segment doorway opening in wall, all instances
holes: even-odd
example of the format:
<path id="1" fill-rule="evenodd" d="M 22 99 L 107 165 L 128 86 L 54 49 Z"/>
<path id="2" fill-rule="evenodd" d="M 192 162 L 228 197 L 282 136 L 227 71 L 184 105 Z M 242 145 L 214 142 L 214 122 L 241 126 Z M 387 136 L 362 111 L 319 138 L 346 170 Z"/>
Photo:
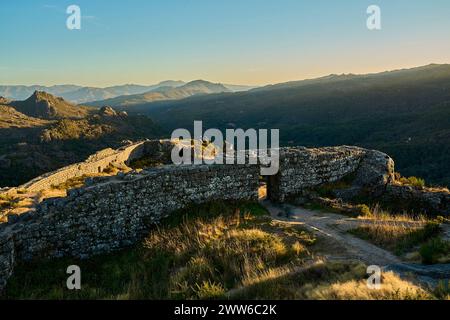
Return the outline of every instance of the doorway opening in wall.
<path id="1" fill-rule="evenodd" d="M 260 176 L 259 179 L 258 196 L 258 200 L 261 201 L 268 199 L 268 185 L 269 181 L 268 176 Z"/>

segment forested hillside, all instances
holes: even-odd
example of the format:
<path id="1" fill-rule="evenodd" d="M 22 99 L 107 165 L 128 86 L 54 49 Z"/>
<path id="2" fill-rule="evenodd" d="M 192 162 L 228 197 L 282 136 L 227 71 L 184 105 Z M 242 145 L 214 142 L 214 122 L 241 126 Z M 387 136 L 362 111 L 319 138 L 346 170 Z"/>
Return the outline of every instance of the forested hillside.
<path id="1" fill-rule="evenodd" d="M 335 75 L 317 79 L 276 85 L 257 89 L 247 92 L 219 94 L 196 97 L 175 101 L 144 104 L 127 109 L 130 112 L 144 113 L 149 115 L 170 133 L 174 128 L 190 128 L 195 120 L 203 120 L 204 127 L 229 128 L 279 128 L 282 145 L 326 146 L 331 145 L 355 145 L 382 150 L 389 154 L 396 160 L 397 168 L 403 175 L 423 176 L 431 184 L 450 185 L 450 65 L 430 65 L 425 67 L 367 75 Z"/>

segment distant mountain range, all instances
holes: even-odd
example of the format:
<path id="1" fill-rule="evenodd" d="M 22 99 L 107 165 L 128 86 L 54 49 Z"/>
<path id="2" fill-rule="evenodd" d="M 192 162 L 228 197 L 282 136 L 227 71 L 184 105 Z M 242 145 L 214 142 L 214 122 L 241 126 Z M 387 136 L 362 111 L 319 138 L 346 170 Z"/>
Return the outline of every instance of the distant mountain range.
<path id="1" fill-rule="evenodd" d="M 398 170 L 405 175 L 415 175 L 423 177 L 430 183 L 450 186 L 450 65 L 438 65 L 434 64 L 423 67 L 364 75 L 332 75 L 316 79 L 292 82 L 268 86 L 245 92 L 195 96 L 179 100 L 147 103 L 128 107 L 127 112 L 148 115 L 169 133 L 176 128 L 192 128 L 194 120 L 203 120 L 204 128 L 280 128 L 280 138 L 283 145 L 325 146 L 330 145 L 357 145 L 384 151 L 394 157 Z"/>
<path id="2" fill-rule="evenodd" d="M 32 86 L 14 85 L 0 85 L 0 95 L 11 100 L 23 100 L 27 98 L 35 91 L 43 91 L 62 98 L 75 104 L 83 104 L 87 102 L 97 101 L 115 98 L 120 96 L 135 95 L 141 94 L 161 89 L 175 88 L 186 85 L 186 83 L 182 81 L 167 80 L 154 85 L 147 86 L 131 84 L 122 85 L 103 88 L 91 87 L 86 87 L 75 85 L 64 85 L 46 86 L 36 85 Z M 231 85 L 224 84 L 224 87 L 233 92 L 250 90 L 256 87 L 251 86 Z"/>
<path id="3" fill-rule="evenodd" d="M 90 106 L 77 105 L 43 92 L 33 92 L 22 101 L 16 101 L 0 97 L 0 177 L 6 185 L 81 158 L 103 147 L 119 145 L 121 140 L 168 136 L 176 128 L 192 128 L 194 120 L 202 120 L 205 128 L 279 128 L 281 145 L 327 146 L 332 145 L 354 145 L 381 150 L 391 155 L 396 161 L 396 169 L 406 176 L 416 175 L 425 178 L 429 183 L 450 186 L 450 65 L 434 65 L 366 75 L 344 74 L 278 84 L 236 92 L 228 85 L 216 84 L 201 80 L 186 83 L 169 81 L 150 88 L 131 85 L 108 88 L 111 95 L 124 94 L 94 102 L 87 102 Z M 66 95 L 73 94 L 75 86 L 54 86 L 51 90 L 58 90 Z M 24 93 L 22 87 L 9 87 L 8 92 Z M 97 109 L 105 105 L 113 106 L 117 111 L 107 108 Z M 43 163 L 46 170 L 35 167 Z M 8 164 L 3 170 L 2 163 Z"/>
<path id="4" fill-rule="evenodd" d="M 193 96 L 217 93 L 233 92 L 223 84 L 217 84 L 201 80 L 196 80 L 183 85 L 176 87 L 165 86 L 156 88 L 142 94 L 129 95 L 125 95 L 109 99 L 86 103 L 90 106 L 96 106 L 98 107 L 106 105 L 116 107 L 125 107 L 157 101 L 172 100 L 176 100 Z"/>

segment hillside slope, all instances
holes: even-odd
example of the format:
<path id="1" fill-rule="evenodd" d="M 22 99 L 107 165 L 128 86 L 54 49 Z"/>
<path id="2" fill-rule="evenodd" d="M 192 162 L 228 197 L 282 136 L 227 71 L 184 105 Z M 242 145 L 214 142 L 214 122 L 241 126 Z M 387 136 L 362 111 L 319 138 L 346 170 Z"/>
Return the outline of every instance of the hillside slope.
<path id="1" fill-rule="evenodd" d="M 57 97 L 42 91 L 35 91 L 29 98 L 23 101 L 12 101 L 9 105 L 15 108 L 19 112 L 31 117 L 46 119 L 75 118 L 80 118 L 86 116 L 89 112 L 89 108 L 74 105 L 64 100 L 63 98 Z"/>
<path id="2" fill-rule="evenodd" d="M 289 300 L 309 299 L 344 300 L 353 299 L 362 300 L 385 299 L 392 300 L 415 299 L 445 299 L 445 292 L 426 290 L 390 272 L 385 272 L 381 291 L 370 289 L 367 285 L 367 264 L 356 259 L 351 249 L 318 230 L 312 231 L 297 223 L 290 224 L 268 216 L 266 209 L 255 203 L 229 203 L 217 202 L 182 210 L 168 218 L 148 233 L 142 243 L 125 250 L 81 260 L 70 258 L 37 260 L 27 265 L 18 265 L 6 288 L 3 299 L 84 299 L 187 299 L 191 300 L 206 299 L 231 299 L 258 300 L 262 299 Z M 67 279 L 66 268 L 75 261 L 85 272 L 85 290 L 63 290 L 61 284 Z M 146 279 L 141 282 L 134 279 Z"/>
<path id="3" fill-rule="evenodd" d="M 89 110 L 68 104 L 63 99 L 55 97 L 47 93 L 39 92 L 26 100 L 5 105 L 0 105 L 0 187 L 18 185 L 46 172 L 52 171 L 66 165 L 84 160 L 89 155 L 107 147 L 119 147 L 124 140 L 136 140 L 159 137 L 162 131 L 149 117 L 129 115 L 123 112 L 117 112 L 111 108 L 94 109 Z M 26 112 L 31 115 L 26 115 L 18 110 Z M 2 103 L 9 102 L 3 98 Z"/>
<path id="4" fill-rule="evenodd" d="M 334 75 L 317 79 L 275 85 L 244 92 L 195 97 L 180 100 L 144 104 L 128 107 L 128 111 L 148 114 L 170 133 L 174 128 L 191 128 L 194 120 L 203 120 L 205 128 L 279 128 L 282 145 L 324 146 L 349 144 L 381 150 L 389 154 L 396 160 L 397 168 L 402 174 L 422 176 L 432 183 L 450 185 L 450 65 L 430 65 L 425 67 L 366 75 Z"/>
<path id="5" fill-rule="evenodd" d="M 19 112 L 11 106 L 5 105 L 0 104 L 0 128 L 15 128 L 34 127 L 43 126 L 48 124 L 48 121 L 40 119 L 27 116 Z"/>

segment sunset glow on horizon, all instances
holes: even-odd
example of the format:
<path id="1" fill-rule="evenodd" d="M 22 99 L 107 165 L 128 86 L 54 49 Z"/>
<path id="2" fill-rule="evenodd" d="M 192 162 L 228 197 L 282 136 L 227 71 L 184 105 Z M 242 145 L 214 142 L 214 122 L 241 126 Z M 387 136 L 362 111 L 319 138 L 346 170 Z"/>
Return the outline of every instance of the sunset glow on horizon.
<path id="1" fill-rule="evenodd" d="M 101 0 L 95 1 L 80 0 L 72 1 L 28 1 L 0 3 L 0 36 L 4 45 L 0 53 L 0 84 L 42 85 L 71 84 L 100 87 L 130 83 L 147 85 L 169 79 L 188 81 L 198 79 L 224 83 L 260 85 L 312 78 L 333 74 L 351 73 L 360 74 L 414 67 L 434 63 L 450 63 L 450 1 L 440 0 L 431 2 L 398 0 L 394 2 L 385 0 L 315 1 L 284 0 L 280 1 L 239 1 L 235 0 L 220 2 L 204 0 L 192 1 L 133 1 L 132 5 Z M 81 8 L 82 24 L 81 30 L 68 30 L 65 25 L 67 17 L 66 7 L 75 3 Z M 367 9 L 373 3 L 381 8 L 382 30 L 371 31 L 366 28 Z"/>

